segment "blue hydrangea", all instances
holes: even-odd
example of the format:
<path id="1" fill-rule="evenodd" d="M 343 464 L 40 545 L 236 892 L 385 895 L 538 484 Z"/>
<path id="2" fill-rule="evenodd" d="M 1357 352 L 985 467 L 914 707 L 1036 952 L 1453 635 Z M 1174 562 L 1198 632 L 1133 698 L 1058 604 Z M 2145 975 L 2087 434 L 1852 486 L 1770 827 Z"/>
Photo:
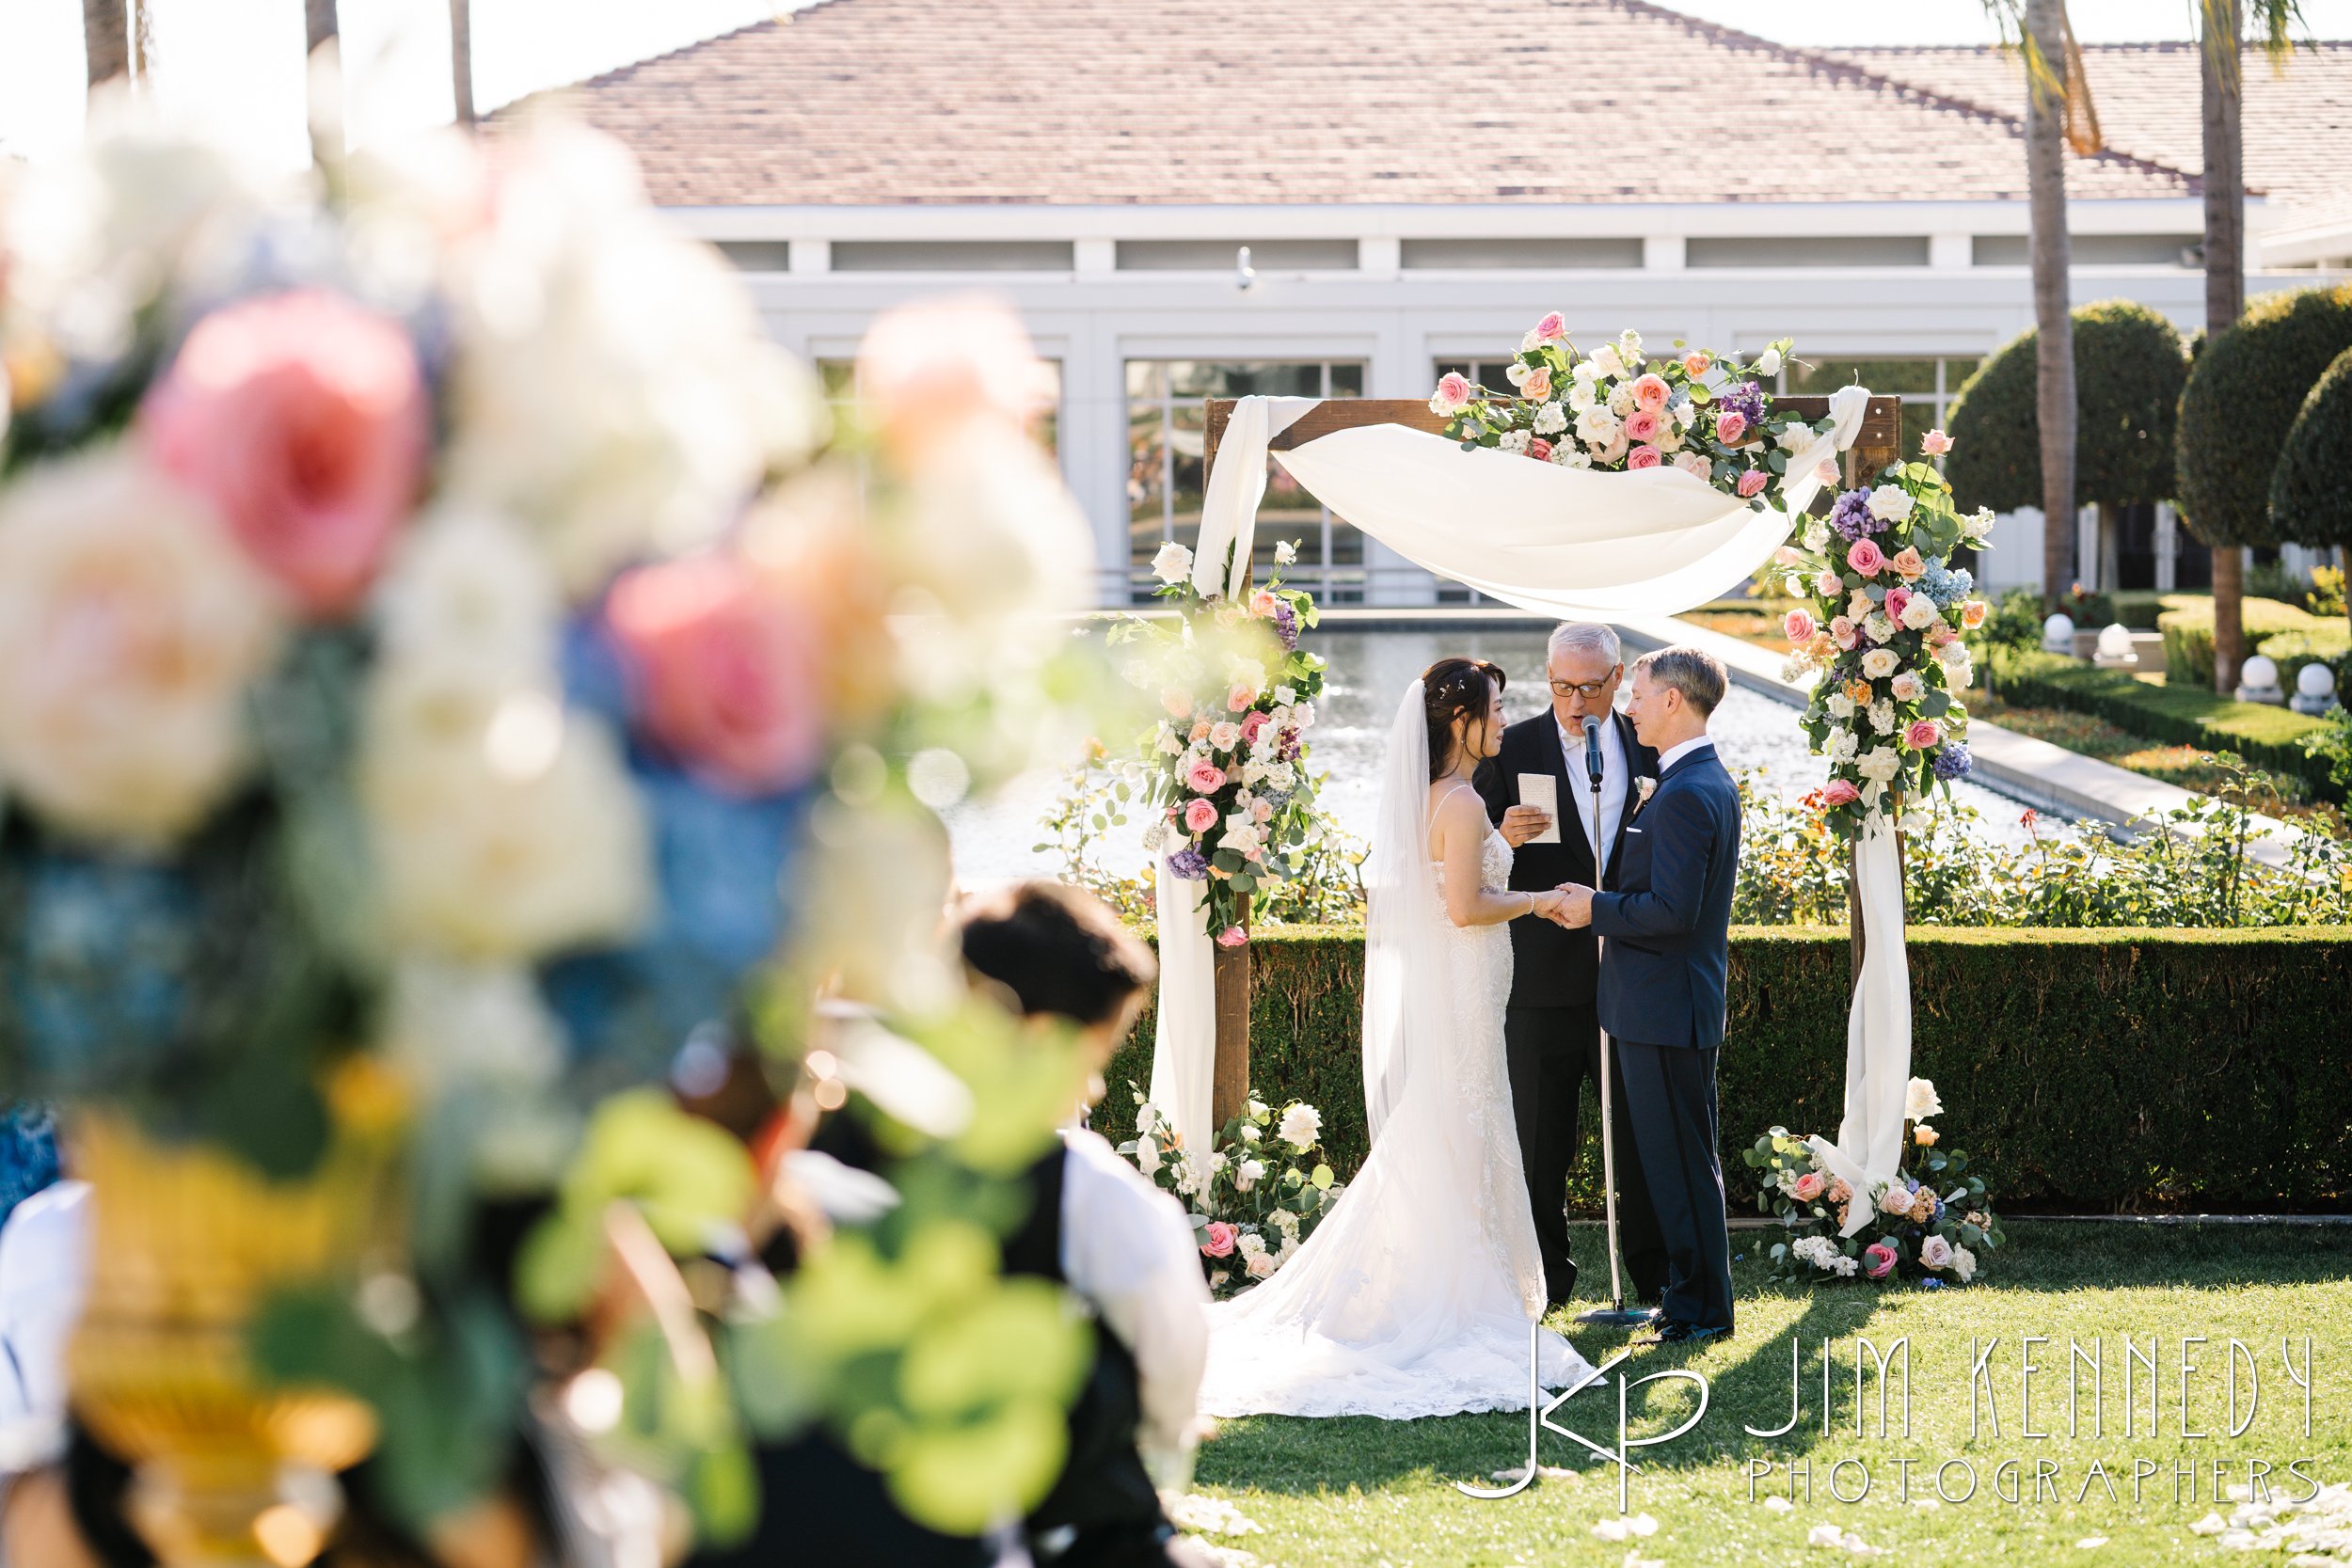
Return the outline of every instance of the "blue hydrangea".
<path id="1" fill-rule="evenodd" d="M 1883 532 L 1888 524 L 1871 514 L 1867 507 L 1870 492 L 1867 487 L 1859 487 L 1843 492 L 1834 504 L 1829 519 L 1831 528 L 1849 542 Z"/>
<path id="2" fill-rule="evenodd" d="M 1931 561 L 1917 582 L 1917 588 L 1931 598 L 1939 609 L 1947 610 L 1970 595 L 1974 589 L 1973 574 L 1966 568 L 1949 568 L 1941 561 Z"/>
<path id="3" fill-rule="evenodd" d="M 1952 740 L 1945 743 L 1936 755 L 1932 769 L 1936 777 L 1948 782 L 1964 777 L 1971 769 L 1973 765 L 1965 741 Z"/>

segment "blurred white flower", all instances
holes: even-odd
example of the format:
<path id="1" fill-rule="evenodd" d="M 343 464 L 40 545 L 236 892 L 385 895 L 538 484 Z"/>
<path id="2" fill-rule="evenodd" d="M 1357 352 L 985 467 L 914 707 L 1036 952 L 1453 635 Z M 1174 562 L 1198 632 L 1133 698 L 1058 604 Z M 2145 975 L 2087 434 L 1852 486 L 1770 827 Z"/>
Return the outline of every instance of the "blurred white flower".
<path id="1" fill-rule="evenodd" d="M 1320 1115 L 1314 1106 L 1296 1101 L 1286 1109 L 1277 1128 L 1277 1136 L 1302 1152 L 1314 1146 L 1320 1134 Z"/>
<path id="2" fill-rule="evenodd" d="M 1899 753 L 1891 748 L 1881 746 L 1862 754 L 1855 763 L 1857 769 L 1867 778 L 1882 785 L 1891 782 L 1902 766 Z"/>
<path id="3" fill-rule="evenodd" d="M 547 563 L 516 524 L 494 514 L 463 507 L 444 507 L 429 514 L 408 532 L 377 592 L 374 610 L 382 656 L 413 668 L 428 666 L 452 683 L 504 690 L 520 684 L 552 680 L 562 604 Z"/>
<path id="4" fill-rule="evenodd" d="M 1140 1171 L 1148 1175 L 1158 1172 L 1162 1163 L 1159 1145 L 1152 1135 L 1145 1133 L 1136 1140 L 1136 1162 Z"/>
<path id="5" fill-rule="evenodd" d="M 1782 356 L 1778 349 L 1769 348 L 1758 356 L 1754 365 L 1755 372 L 1759 375 L 1769 377 L 1777 376 L 1782 365 Z"/>
<path id="6" fill-rule="evenodd" d="M 1165 541 L 1152 562 L 1153 573 L 1165 584 L 1174 584 L 1188 579 L 1192 571 L 1192 551 L 1186 546 L 1173 539 Z"/>
<path id="7" fill-rule="evenodd" d="M 1913 503 L 1910 493 L 1899 484 L 1888 483 L 1876 486 L 1868 495 L 1866 504 L 1867 509 L 1871 517 L 1889 522 L 1898 521 L 1909 515 Z"/>
<path id="8" fill-rule="evenodd" d="M 162 846 L 193 828 L 241 775 L 248 758 L 246 690 L 274 661 L 285 630 L 282 600 L 207 509 L 123 449 L 108 448 L 26 468 L 0 492 L 0 781 L 54 826 L 76 833 L 143 847 Z"/>
<path id="9" fill-rule="evenodd" d="M 1907 1085 L 1904 1116 L 1905 1119 L 1915 1121 L 1923 1120 L 1942 1114 L 1944 1106 L 1931 1081 L 1924 1078 L 1913 1077 Z"/>
<path id="10" fill-rule="evenodd" d="M 1295 541 L 1278 541 L 1274 552 L 1274 558 L 1277 564 L 1286 566 L 1295 563 L 1297 557 L 1297 547 Z"/>

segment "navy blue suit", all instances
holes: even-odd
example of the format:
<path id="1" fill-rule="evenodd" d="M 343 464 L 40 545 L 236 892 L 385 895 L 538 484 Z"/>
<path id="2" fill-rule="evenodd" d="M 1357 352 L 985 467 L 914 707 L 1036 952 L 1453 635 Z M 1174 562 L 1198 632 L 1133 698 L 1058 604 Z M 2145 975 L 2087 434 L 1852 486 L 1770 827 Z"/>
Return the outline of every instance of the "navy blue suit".
<path id="1" fill-rule="evenodd" d="M 1738 790 L 1709 741 L 1665 767 L 1650 800 L 1626 827 L 1613 890 L 1595 893 L 1590 925 L 1603 942 L 1597 1000 L 1601 1023 L 1616 1042 L 1627 1087 L 1629 1117 L 1668 1259 L 1662 1310 L 1668 1319 L 1727 1331 L 1732 1325 L 1727 1227 L 1720 1158 L 1714 1063 L 1724 1033 L 1728 933 L 1740 838 Z"/>

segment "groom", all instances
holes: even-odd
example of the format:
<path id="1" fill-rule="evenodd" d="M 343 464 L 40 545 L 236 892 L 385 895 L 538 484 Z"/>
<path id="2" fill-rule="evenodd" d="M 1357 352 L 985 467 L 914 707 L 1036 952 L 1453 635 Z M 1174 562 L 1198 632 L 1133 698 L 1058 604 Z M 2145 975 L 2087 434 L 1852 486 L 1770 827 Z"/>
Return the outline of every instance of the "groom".
<path id="1" fill-rule="evenodd" d="M 1573 623 L 1558 626 L 1549 641 L 1547 670 L 1552 698 L 1549 709 L 1506 729 L 1497 755 L 1480 767 L 1474 780 L 1490 816 L 1516 851 L 1509 886 L 1546 893 L 1565 883 L 1614 886 L 1627 819 L 1640 796 L 1637 781 L 1656 776 L 1658 758 L 1613 706 L 1624 673 L 1617 635 L 1605 624 Z M 1566 1180 L 1579 1150 L 1579 1105 L 1585 1082 L 1600 1083 L 1599 1020 L 1594 1005 L 1599 956 L 1594 935 L 1536 918 L 1510 922 L 1515 968 L 1504 1020 L 1507 1073 L 1524 1172 L 1550 1303 L 1563 1305 L 1572 1296 L 1579 1271 L 1571 1256 L 1565 1205 Z M 1644 1305 L 1656 1305 L 1665 1278 L 1665 1257 L 1625 1119 L 1626 1084 L 1620 1069 L 1612 1075 L 1620 1240 L 1629 1288 Z M 1519 780 L 1529 774 L 1550 776 L 1561 809 L 1559 844 L 1532 843 L 1551 825 L 1551 815 L 1520 801 Z M 1604 771 L 1596 836 L 1582 723 L 1588 715 L 1598 720 Z M 1597 873 L 1595 843 L 1603 847 Z"/>
<path id="2" fill-rule="evenodd" d="M 1714 657 L 1692 648 L 1666 648 L 1646 655 L 1635 665 L 1628 713 L 1643 743 L 1659 750 L 1658 787 L 1628 824 L 1614 890 L 1570 887 L 1561 919 L 1591 929 L 1604 939 L 1597 996 L 1599 1021 L 1615 1040 L 1628 1090 L 1626 1106 L 1665 1246 L 1669 1273 L 1654 1343 L 1691 1343 L 1731 1334 L 1733 1323 L 1724 1194 L 1718 1152 L 1716 1059 L 1724 1033 L 1727 937 L 1741 825 L 1738 793 L 1708 734 L 1708 721 L 1725 691 L 1725 670 Z"/>

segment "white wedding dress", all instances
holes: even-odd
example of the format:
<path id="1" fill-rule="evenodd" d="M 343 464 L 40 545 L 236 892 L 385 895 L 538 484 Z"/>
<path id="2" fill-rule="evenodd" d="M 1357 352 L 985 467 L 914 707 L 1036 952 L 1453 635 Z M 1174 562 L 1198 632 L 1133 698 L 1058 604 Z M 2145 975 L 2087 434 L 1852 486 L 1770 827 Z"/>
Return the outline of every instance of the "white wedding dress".
<path id="1" fill-rule="evenodd" d="M 1528 1406 L 1530 1324 L 1543 1313 L 1546 1292 L 1519 1158 L 1505 1066 L 1502 1021 L 1512 977 L 1513 952 L 1505 925 L 1456 927 L 1443 911 L 1442 868 L 1430 861 L 1426 812 L 1428 765 L 1420 681 L 1407 691 L 1391 738 L 1378 835 L 1367 865 L 1369 910 L 1364 1017 L 1367 1110 L 1374 1139 L 1369 1160 L 1311 1237 L 1268 1281 L 1210 1309 L 1211 1336 L 1200 1405 L 1208 1415 L 1369 1416 L 1396 1419 Z M 1588 1369 L 1565 1338 L 1546 1330 L 1537 1338 L 1542 1385 L 1563 1388 Z M 1485 888 L 1506 888 L 1513 850 L 1490 829 L 1480 862 Z"/>

